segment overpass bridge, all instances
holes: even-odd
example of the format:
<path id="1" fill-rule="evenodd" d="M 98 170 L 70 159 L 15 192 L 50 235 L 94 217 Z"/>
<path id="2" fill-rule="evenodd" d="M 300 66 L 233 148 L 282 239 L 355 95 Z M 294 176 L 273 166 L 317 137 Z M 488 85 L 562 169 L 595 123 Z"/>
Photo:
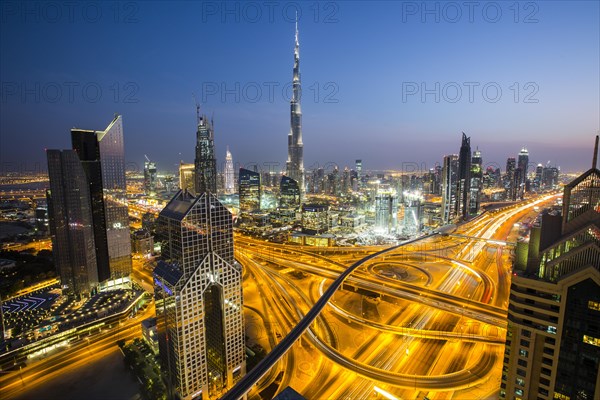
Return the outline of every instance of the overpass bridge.
<path id="1" fill-rule="evenodd" d="M 236 400 L 242 398 L 275 364 L 292 346 L 315 320 L 328 303 L 331 298 L 341 286 L 346 278 L 354 272 L 359 267 L 366 262 L 381 255 L 395 250 L 401 247 L 439 234 L 440 233 L 437 232 L 407 241 L 372 254 L 356 262 L 349 267 L 336 278 L 315 304 L 306 314 L 302 319 L 261 362 L 257 365 L 239 381 L 225 394 L 221 398 L 221 400 Z"/>

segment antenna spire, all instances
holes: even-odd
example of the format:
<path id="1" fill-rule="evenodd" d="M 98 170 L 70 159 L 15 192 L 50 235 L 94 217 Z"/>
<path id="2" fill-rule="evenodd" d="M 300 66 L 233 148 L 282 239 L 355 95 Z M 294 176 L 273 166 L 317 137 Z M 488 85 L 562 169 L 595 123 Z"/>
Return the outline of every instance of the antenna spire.
<path id="1" fill-rule="evenodd" d="M 598 152 L 600 135 L 596 135 L 595 142 L 593 158 L 592 169 L 596 169 L 597 168 Z"/>

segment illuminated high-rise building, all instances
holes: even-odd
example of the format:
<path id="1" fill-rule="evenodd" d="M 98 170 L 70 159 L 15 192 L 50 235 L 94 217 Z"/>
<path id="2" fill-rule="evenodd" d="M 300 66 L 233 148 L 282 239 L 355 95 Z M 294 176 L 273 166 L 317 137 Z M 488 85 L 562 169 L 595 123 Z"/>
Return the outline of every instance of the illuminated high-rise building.
<path id="1" fill-rule="evenodd" d="M 458 175 L 458 155 L 455 154 L 451 155 L 444 156 L 442 171 L 442 221 L 447 224 L 456 218 L 456 199 L 457 191 L 456 191 Z"/>
<path id="2" fill-rule="evenodd" d="M 183 190 L 194 191 L 195 185 L 195 164 L 190 163 L 186 163 L 180 162 L 179 169 L 179 189 Z"/>
<path id="3" fill-rule="evenodd" d="M 516 269 L 512 279 L 508 309 L 508 322 L 500 399 L 600 399 L 600 257 L 600 171 L 597 167 L 598 141 L 596 136 L 592 168 L 564 187 L 562 215 L 558 218 L 549 214 L 544 214 L 537 235 L 532 232 L 527 251 L 527 264 L 525 269 Z"/>
<path id="4" fill-rule="evenodd" d="M 197 105 L 197 128 L 196 137 L 195 160 L 195 193 L 199 194 L 207 192 L 217 194 L 217 177 L 216 162 L 214 146 L 214 133 L 212 121 L 208 121 L 206 115 L 200 114 L 200 109 Z"/>
<path id="5" fill-rule="evenodd" d="M 230 151 L 228 147 L 227 147 L 225 163 L 224 181 L 225 193 L 228 194 L 233 194 L 235 191 L 234 173 L 232 156 Z"/>
<path id="6" fill-rule="evenodd" d="M 280 186 L 280 199 L 279 204 L 281 209 L 295 210 L 299 208 L 301 203 L 301 191 L 298 182 L 291 178 L 284 175 L 281 177 Z"/>
<path id="7" fill-rule="evenodd" d="M 328 217 L 328 206 L 321 204 L 304 204 L 302 207 L 302 214 L 301 218 L 302 228 L 302 232 L 305 233 L 314 235 L 323 233 L 327 231 L 329 226 Z"/>
<path id="8" fill-rule="evenodd" d="M 77 154 L 74 150 L 47 150 L 48 170 L 50 188 L 47 192 L 50 231 L 51 235 L 54 263 L 60 277 L 62 289 L 64 293 L 80 297 L 89 297 L 98 287 L 98 271 L 97 267 L 90 193 L 87 177 Z"/>
<path id="9" fill-rule="evenodd" d="M 389 234 L 395 232 L 397 228 L 398 200 L 395 189 L 387 187 L 381 187 L 377 189 L 375 200 L 375 229 L 378 231 Z"/>
<path id="10" fill-rule="evenodd" d="M 147 195 L 152 195 L 156 194 L 157 172 L 156 163 L 152 161 L 146 157 L 144 164 L 144 190 Z"/>
<path id="11" fill-rule="evenodd" d="M 301 200 L 304 193 L 304 176 L 303 153 L 302 128 L 301 119 L 302 121 L 301 104 L 301 78 L 299 68 L 299 44 L 297 20 L 296 23 L 294 59 L 292 87 L 292 98 L 290 103 L 291 119 L 291 127 L 288 136 L 288 156 L 286 164 L 286 175 L 299 185 Z"/>
<path id="12" fill-rule="evenodd" d="M 457 216 L 463 218 L 467 218 L 469 214 L 470 185 L 471 163 L 472 158 L 470 140 L 463 131 L 462 136 L 462 141 L 458 158 L 458 170 L 457 183 L 456 208 Z"/>
<path id="13" fill-rule="evenodd" d="M 357 177 L 357 188 L 359 189 L 361 188 L 363 175 L 362 174 L 362 161 L 361 159 L 357 159 L 355 162 L 355 169 Z"/>
<path id="14" fill-rule="evenodd" d="M 256 212 L 260 211 L 261 199 L 261 178 L 260 173 L 243 168 L 240 168 L 238 181 L 239 189 L 239 203 L 241 212 Z"/>
<path id="15" fill-rule="evenodd" d="M 518 194 L 519 198 L 522 198 L 527 186 L 528 175 L 529 153 L 527 149 L 524 146 L 519 153 L 518 156 L 517 168 L 521 170 L 521 175 L 518 188 Z"/>
<path id="16" fill-rule="evenodd" d="M 515 184 L 516 159 L 513 157 L 508 157 L 506 165 L 506 172 L 504 178 L 504 186 L 506 190 L 506 199 L 512 201 L 516 200 L 517 192 L 517 188 Z"/>
<path id="17" fill-rule="evenodd" d="M 469 216 L 475 216 L 479 212 L 481 197 L 481 192 L 483 188 L 483 178 L 482 163 L 481 152 L 477 149 L 473 154 L 471 165 L 471 169 L 470 178 L 471 176 L 469 199 L 469 207 L 468 212 Z"/>
<path id="18" fill-rule="evenodd" d="M 162 259 L 154 270 L 154 280 L 159 350 L 162 367 L 166 375 L 168 398 L 193 399 L 218 397 L 245 374 L 245 344 L 243 318 L 242 279 L 242 267 L 234 260 L 232 215 L 218 200 L 216 195 L 206 192 L 196 196 L 186 191 L 179 191 L 161 212 L 157 220 L 157 240 L 161 241 Z"/>
<path id="19" fill-rule="evenodd" d="M 89 187 L 98 273 L 98 278 L 100 282 L 129 276 L 132 270 L 131 246 L 127 197 L 126 190 L 123 129 L 121 115 L 116 115 L 107 128 L 102 131 L 75 129 L 70 130 L 73 148 L 77 153 L 85 172 Z"/>

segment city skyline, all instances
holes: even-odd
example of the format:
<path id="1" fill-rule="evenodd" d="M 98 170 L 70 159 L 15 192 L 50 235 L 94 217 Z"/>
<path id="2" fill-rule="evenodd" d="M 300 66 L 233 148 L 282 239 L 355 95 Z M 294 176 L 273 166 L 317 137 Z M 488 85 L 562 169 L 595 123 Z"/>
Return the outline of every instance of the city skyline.
<path id="1" fill-rule="evenodd" d="M 576 156 L 589 147 L 589 138 L 598 132 L 598 3 L 541 3 L 531 10 L 519 2 L 519 15 L 505 4 L 499 21 L 476 11 L 470 23 L 465 9 L 455 22 L 448 8 L 439 6 L 438 14 L 419 9 L 421 3 L 377 4 L 319 3 L 315 10 L 303 4 L 298 15 L 303 44 L 305 169 L 334 162 L 342 169 L 357 157 L 363 159 L 366 170 L 401 169 L 407 162 L 432 167 L 455 149 L 455 135 L 463 130 L 485 155 L 484 164 L 494 163 L 502 166 L 507 157 L 516 157 L 522 146 L 531 150 L 531 162 L 556 165 L 565 171 L 585 170 L 585 162 Z M 136 4 L 136 8 L 123 8 L 118 16 L 107 8 L 95 23 L 81 13 L 74 13 L 73 20 L 49 21 L 40 7 L 38 16 L 4 8 L 2 30 L 2 109 L 0 154 L 3 172 L 44 165 L 44 148 L 68 146 L 62 134 L 73 126 L 95 126 L 116 111 L 124 116 L 128 166 L 143 165 L 143 154 L 156 161 L 159 170 L 175 171 L 180 160 L 190 163 L 194 156 L 189 146 L 194 120 L 192 93 L 196 95 L 204 112 L 215 117 L 215 154 L 223 155 L 228 144 L 240 166 L 271 164 L 280 171 L 285 169 L 285 133 L 289 131 L 289 97 L 280 90 L 288 84 L 294 25 L 292 6 L 271 15 L 262 10 L 258 21 L 251 18 L 250 10 L 234 2 L 229 14 L 219 8 L 221 3 L 191 4 L 185 16 L 181 8 L 167 11 L 159 4 Z M 178 17 L 183 21 L 157 41 L 152 26 L 163 17 Z M 92 67 L 82 63 L 96 43 L 113 55 Z M 203 54 L 210 54 L 215 62 L 204 62 L 190 46 L 198 36 L 203 37 Z M 48 63 L 38 67 L 31 57 L 37 50 Z M 149 39 L 126 42 L 118 39 L 125 34 L 137 39 L 148 34 Z M 491 90 L 500 86 L 503 96 L 495 103 Z M 17 35 L 23 38 L 23 46 L 6 39 Z M 491 91 L 485 99 L 479 90 L 487 84 Z M 111 28 L 105 35 L 98 35 L 96 26 Z M 360 32 L 352 27 L 364 23 L 369 33 Z M 473 102 L 468 101 L 469 88 L 475 88 Z M 63 49 L 47 44 L 65 42 Z M 220 171 L 225 159 L 217 156 Z M 410 43 L 409 36 L 424 39 Z M 93 91 L 99 88 L 102 95 L 94 97 Z M 458 87 L 463 95 L 455 102 Z M 141 68 L 140 59 L 148 62 Z"/>

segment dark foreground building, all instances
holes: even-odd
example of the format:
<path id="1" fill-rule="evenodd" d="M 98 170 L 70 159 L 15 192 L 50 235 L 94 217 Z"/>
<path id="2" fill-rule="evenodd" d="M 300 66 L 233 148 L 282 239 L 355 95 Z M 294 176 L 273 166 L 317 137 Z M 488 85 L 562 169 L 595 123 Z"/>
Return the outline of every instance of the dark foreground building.
<path id="1" fill-rule="evenodd" d="M 512 278 L 508 315 L 509 320 L 506 343 L 500 398 L 505 399 L 538 399 L 583 400 L 600 399 L 600 171 L 597 167 L 598 141 L 597 136 L 592 168 L 566 186 L 564 190 L 562 216 L 545 215 L 538 230 L 532 233 L 526 255 L 526 266 Z"/>

